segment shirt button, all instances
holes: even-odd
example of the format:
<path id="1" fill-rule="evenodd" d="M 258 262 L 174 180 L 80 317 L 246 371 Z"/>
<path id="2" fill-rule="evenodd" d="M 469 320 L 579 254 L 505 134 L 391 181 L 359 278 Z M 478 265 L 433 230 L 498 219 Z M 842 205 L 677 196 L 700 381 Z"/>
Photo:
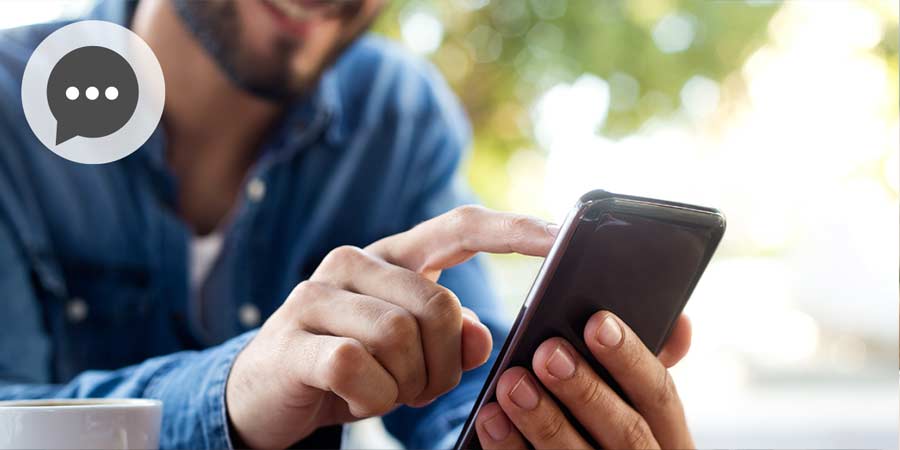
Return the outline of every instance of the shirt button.
<path id="1" fill-rule="evenodd" d="M 88 316 L 88 305 L 83 299 L 76 297 L 71 299 L 70 299 L 66 306 L 66 315 L 69 321 L 73 323 L 78 323 L 83 321 Z"/>
<path id="2" fill-rule="evenodd" d="M 252 178 L 249 182 L 246 188 L 248 199 L 254 202 L 259 202 L 264 198 L 266 191 L 266 187 L 265 182 L 258 178 Z"/>
<path id="3" fill-rule="evenodd" d="M 255 305 L 249 304 L 243 304 L 239 309 L 238 314 L 238 318 L 242 326 L 246 328 L 253 328 L 260 324 L 260 311 Z"/>

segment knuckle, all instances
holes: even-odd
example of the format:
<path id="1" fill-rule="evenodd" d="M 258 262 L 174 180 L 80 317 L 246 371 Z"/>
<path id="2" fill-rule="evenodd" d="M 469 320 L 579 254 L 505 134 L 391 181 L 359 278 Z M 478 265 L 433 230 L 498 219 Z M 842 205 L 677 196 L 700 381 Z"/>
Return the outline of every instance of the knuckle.
<path id="1" fill-rule="evenodd" d="M 525 216 L 520 215 L 516 215 L 511 217 L 507 221 L 507 228 L 509 232 L 517 234 L 523 234 L 523 230 L 527 229 L 533 226 L 534 222 L 532 218 Z"/>
<path id="2" fill-rule="evenodd" d="M 291 299 L 291 303 L 302 304 L 307 302 L 311 299 L 318 297 L 324 292 L 324 286 L 318 282 L 309 280 L 305 280 L 296 285 L 289 297 Z"/>
<path id="3" fill-rule="evenodd" d="M 464 205 L 455 208 L 450 212 L 451 222 L 460 225 L 470 222 L 483 213 L 484 209 L 483 207 L 476 205 Z"/>
<path id="4" fill-rule="evenodd" d="M 636 370 L 642 361 L 644 356 L 634 345 L 629 345 L 626 341 L 619 348 L 625 371 L 625 373 L 630 373 Z"/>
<path id="5" fill-rule="evenodd" d="M 525 241 L 529 238 L 529 230 L 533 229 L 533 219 L 525 216 L 513 216 L 506 221 L 506 232 L 508 245 L 510 245 L 510 252 L 514 249 L 516 245 Z"/>
<path id="6" fill-rule="evenodd" d="M 360 342 L 348 338 L 341 341 L 333 350 L 329 358 L 326 383 L 331 387 L 339 386 L 348 381 L 356 379 L 361 375 L 363 368 L 361 363 L 367 352 Z"/>
<path id="7" fill-rule="evenodd" d="M 648 425 L 646 423 L 641 416 L 635 414 L 631 419 L 625 419 L 629 421 L 627 426 L 624 430 L 624 443 L 626 444 L 626 448 L 637 449 L 643 449 L 652 448 L 652 435 Z"/>
<path id="8" fill-rule="evenodd" d="M 562 434 L 566 420 L 562 414 L 554 413 L 548 416 L 546 420 L 540 422 L 535 431 L 535 436 L 539 442 L 557 442 Z"/>
<path id="9" fill-rule="evenodd" d="M 677 396 L 675 385 L 668 370 L 661 370 L 660 380 L 657 385 L 655 403 L 659 406 L 667 406 L 675 403 Z"/>
<path id="10" fill-rule="evenodd" d="M 326 268 L 331 269 L 344 267 L 351 264 L 362 256 L 363 250 L 357 247 L 349 245 L 344 245 L 334 249 L 330 252 L 326 256 L 321 265 Z"/>
<path id="11" fill-rule="evenodd" d="M 460 242 L 467 239 L 468 234 L 465 230 L 471 229 L 473 225 L 484 212 L 486 210 L 482 207 L 477 205 L 464 205 L 456 208 L 447 213 L 447 227 L 451 235 L 455 236 Z"/>
<path id="12" fill-rule="evenodd" d="M 460 301 L 453 292 L 446 288 L 440 287 L 427 299 L 424 305 L 425 314 L 430 319 L 445 323 L 449 326 L 455 326 L 457 319 L 461 320 L 462 308 Z"/>
<path id="13" fill-rule="evenodd" d="M 419 341 L 419 331 L 418 324 L 414 316 L 409 312 L 401 308 L 393 308 L 379 315 L 375 328 L 378 332 L 378 334 L 383 351 L 395 351 L 409 349 Z"/>
<path id="14" fill-rule="evenodd" d="M 587 382 L 578 393 L 576 401 L 580 404 L 593 405 L 599 410 L 603 410 L 608 406 L 609 400 L 605 392 L 601 387 L 600 383 L 596 382 Z"/>

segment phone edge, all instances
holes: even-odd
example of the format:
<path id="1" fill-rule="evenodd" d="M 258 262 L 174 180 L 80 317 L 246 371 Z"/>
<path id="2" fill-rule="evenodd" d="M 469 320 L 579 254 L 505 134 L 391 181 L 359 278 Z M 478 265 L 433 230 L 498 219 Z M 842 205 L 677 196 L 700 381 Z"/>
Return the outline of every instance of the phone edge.
<path id="1" fill-rule="evenodd" d="M 550 251 L 541 266 L 533 284 L 521 307 L 516 319 L 512 326 L 512 335 L 506 339 L 495 363 L 488 375 L 488 382 L 482 389 L 463 427 L 455 445 L 453 449 L 460 450 L 469 436 L 474 434 L 476 414 L 495 390 L 499 379 L 495 375 L 505 367 L 509 365 L 511 354 L 510 349 L 515 347 L 521 340 L 529 322 L 533 317 L 536 307 L 543 295 L 559 263 L 559 256 L 568 244 L 574 232 L 574 226 L 581 217 L 582 213 L 590 203 L 579 200 L 569 212 Z"/>

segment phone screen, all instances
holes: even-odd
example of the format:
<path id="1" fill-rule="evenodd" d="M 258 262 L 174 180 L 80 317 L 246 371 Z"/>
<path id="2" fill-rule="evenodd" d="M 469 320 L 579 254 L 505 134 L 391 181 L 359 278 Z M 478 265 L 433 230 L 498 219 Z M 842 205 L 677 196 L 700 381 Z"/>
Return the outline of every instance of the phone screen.
<path id="1" fill-rule="evenodd" d="M 552 337 L 563 337 L 577 349 L 607 383 L 627 400 L 616 383 L 591 355 L 583 340 L 583 331 L 587 321 L 597 311 L 610 310 L 631 327 L 653 353 L 659 352 L 716 247 L 724 229 L 724 221 L 717 212 L 682 208 L 664 204 L 615 199 L 586 206 L 571 225 L 574 229 L 568 232 L 568 241 L 555 262 L 555 267 L 546 276 L 540 298 L 533 298 L 534 306 L 525 305 L 512 330 L 517 337 L 508 340 L 489 378 L 489 383 L 507 368 L 515 366 L 530 368 L 534 352 L 541 343 Z M 474 416 L 467 423 L 465 448 L 479 448 L 472 424 Z M 493 386 L 486 385 L 477 405 L 483 405 L 485 396 L 493 400 Z M 573 421 L 591 445 L 598 445 Z M 525 327 L 524 332 L 516 333 L 517 327 Z"/>

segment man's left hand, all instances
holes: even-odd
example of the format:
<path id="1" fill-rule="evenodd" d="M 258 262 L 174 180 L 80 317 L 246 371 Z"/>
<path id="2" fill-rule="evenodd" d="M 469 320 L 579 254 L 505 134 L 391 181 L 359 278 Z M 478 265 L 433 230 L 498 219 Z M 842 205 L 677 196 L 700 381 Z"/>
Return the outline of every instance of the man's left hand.
<path id="1" fill-rule="evenodd" d="M 538 348 L 533 359 L 534 374 L 521 367 L 510 368 L 501 376 L 496 389 L 497 402 L 483 406 L 476 421 L 476 430 L 483 449 L 526 449 L 529 442 L 534 448 L 590 448 L 588 444 L 564 415 L 550 394 L 565 406 L 595 440 L 605 448 L 622 449 L 693 448 L 693 442 L 687 426 L 682 405 L 667 368 L 675 364 L 686 354 L 690 344 L 690 324 L 685 315 L 679 318 L 667 343 L 658 357 L 653 355 L 628 326 L 610 312 L 602 311 L 593 315 L 586 325 L 583 337 L 592 354 L 618 383 L 633 405 L 620 398 L 596 373 L 568 342 L 560 338 L 549 339 Z"/>

